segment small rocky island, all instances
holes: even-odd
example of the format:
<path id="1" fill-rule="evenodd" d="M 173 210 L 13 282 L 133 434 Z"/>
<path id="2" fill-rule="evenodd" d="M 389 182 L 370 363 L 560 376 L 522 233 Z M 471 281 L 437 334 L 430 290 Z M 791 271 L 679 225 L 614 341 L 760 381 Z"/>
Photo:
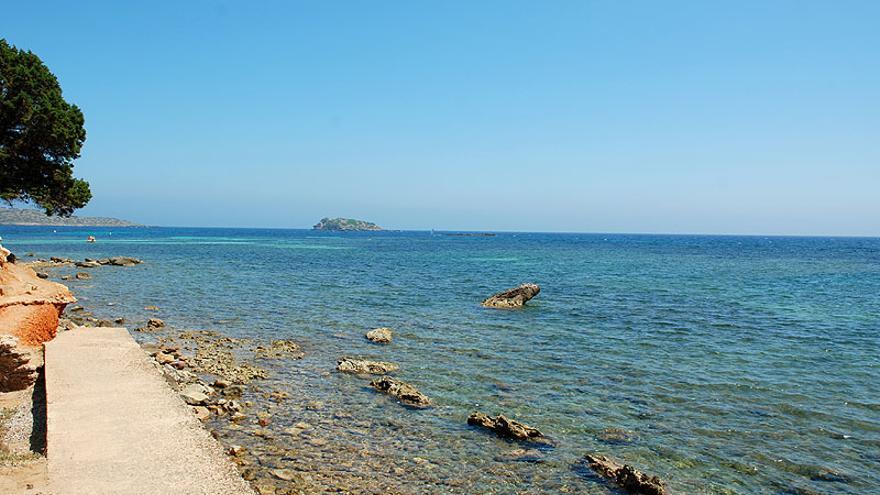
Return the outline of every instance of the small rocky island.
<path id="1" fill-rule="evenodd" d="M 379 231 L 383 229 L 374 223 L 361 220 L 346 218 L 323 218 L 312 228 L 315 230 L 342 231 Z"/>

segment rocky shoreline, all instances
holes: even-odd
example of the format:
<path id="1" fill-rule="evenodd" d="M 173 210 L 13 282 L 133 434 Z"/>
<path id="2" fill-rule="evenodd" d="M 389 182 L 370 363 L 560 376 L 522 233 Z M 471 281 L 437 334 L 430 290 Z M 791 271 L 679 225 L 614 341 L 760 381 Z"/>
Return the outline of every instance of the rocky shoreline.
<path id="1" fill-rule="evenodd" d="M 392 438 L 388 452 L 361 450 L 336 442 L 334 437 L 341 429 L 357 435 L 374 435 L 388 427 L 390 419 L 357 420 L 344 410 L 331 410 L 323 403 L 304 396 L 292 396 L 283 384 L 272 378 L 272 370 L 282 362 L 292 363 L 301 360 L 309 352 L 291 340 L 260 340 L 229 337 L 213 330 L 176 329 L 155 316 L 139 322 L 130 322 L 124 315 L 108 319 L 98 318 L 82 306 L 71 306 L 63 314 L 58 324 L 59 331 L 80 326 L 116 326 L 135 323 L 134 332 L 144 351 L 169 384 L 189 406 L 192 412 L 221 443 L 242 476 L 261 495 L 329 493 L 417 493 L 406 489 L 411 480 L 435 477 L 432 461 L 413 456 L 409 465 L 401 465 L 395 459 Z M 400 368 L 395 363 L 344 356 L 329 364 L 321 374 L 331 375 L 332 371 L 364 379 L 364 393 L 384 394 L 405 407 L 400 414 L 423 414 L 417 411 L 434 406 L 433 401 L 412 385 L 392 376 Z M 500 437 L 523 445 L 495 458 L 508 462 L 542 463 L 542 451 L 556 444 L 537 429 L 501 415 L 493 417 L 482 413 L 473 413 L 465 422 L 476 429 L 490 429 Z M 629 473 L 632 468 L 609 461 L 595 469 L 599 476 L 631 493 L 665 494 L 664 485 L 657 478 L 643 475 L 661 491 L 645 492 L 631 482 L 633 476 L 620 478 L 609 465 Z M 52 268 L 71 265 L 86 269 L 104 266 L 134 266 L 141 261 L 130 258 L 76 261 L 54 258 L 35 262 L 34 266 L 51 277 Z M 493 296 L 491 307 L 520 307 L 540 290 L 537 286 L 525 285 Z M 387 345 L 392 342 L 392 329 L 382 327 L 366 332 L 367 340 Z M 467 491 L 467 480 L 437 478 L 434 483 L 451 491 Z M 406 424 L 394 424 L 401 435 L 413 435 Z M 377 408 L 394 407 L 385 405 L 377 400 Z M 368 477 L 358 474 L 363 472 L 375 473 Z M 591 459 L 607 459 L 597 455 Z"/>

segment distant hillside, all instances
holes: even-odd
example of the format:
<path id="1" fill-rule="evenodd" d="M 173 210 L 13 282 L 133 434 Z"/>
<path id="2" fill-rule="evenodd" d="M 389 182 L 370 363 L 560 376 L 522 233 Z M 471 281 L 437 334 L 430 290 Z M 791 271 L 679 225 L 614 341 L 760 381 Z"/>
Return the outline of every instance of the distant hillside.
<path id="1" fill-rule="evenodd" d="M 0 225 L 27 225 L 60 226 L 90 226 L 111 227 L 140 226 L 138 224 L 118 219 L 106 217 L 80 217 L 74 216 L 69 218 L 65 218 L 54 216 L 47 216 L 42 210 L 11 208 L 0 208 Z"/>
<path id="2" fill-rule="evenodd" d="M 383 229 L 374 223 L 354 219 L 342 218 L 323 218 L 320 222 L 313 227 L 313 229 L 318 230 L 345 231 L 378 231 Z"/>

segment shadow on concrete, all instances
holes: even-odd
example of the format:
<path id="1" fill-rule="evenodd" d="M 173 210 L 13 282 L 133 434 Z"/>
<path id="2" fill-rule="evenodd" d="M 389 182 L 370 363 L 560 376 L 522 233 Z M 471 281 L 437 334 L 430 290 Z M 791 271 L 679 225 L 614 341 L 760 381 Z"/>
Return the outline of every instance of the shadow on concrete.
<path id="1" fill-rule="evenodd" d="M 45 374 L 44 366 L 38 369 L 38 376 L 34 384 L 32 399 L 32 409 L 33 427 L 29 438 L 31 451 L 36 452 L 42 455 L 46 455 L 46 439 L 47 417 L 46 397 Z"/>

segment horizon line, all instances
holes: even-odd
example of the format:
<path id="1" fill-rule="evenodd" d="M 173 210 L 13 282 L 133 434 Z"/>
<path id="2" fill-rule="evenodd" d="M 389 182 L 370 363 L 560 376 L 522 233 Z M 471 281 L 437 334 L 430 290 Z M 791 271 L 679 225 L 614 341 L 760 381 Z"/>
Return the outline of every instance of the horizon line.
<path id="1" fill-rule="evenodd" d="M 0 227 L 30 227 L 83 229 L 88 228 L 110 229 L 117 228 L 131 229 L 140 228 L 193 229 L 226 229 L 249 230 L 288 230 L 341 233 L 346 232 L 367 232 L 371 233 L 392 232 L 427 233 L 433 232 L 448 233 L 528 234 L 590 235 L 669 236 L 694 237 L 702 236 L 707 237 L 766 237 L 789 238 L 843 238 L 880 239 L 880 234 L 798 234 L 772 233 L 711 233 L 689 232 L 653 232 L 649 231 L 635 232 L 572 231 L 531 230 L 447 229 L 409 229 L 387 228 L 382 227 L 381 230 L 361 231 L 323 230 L 310 227 L 278 227 L 238 226 L 200 226 L 164 225 L 95 226 L 59 225 L 28 225 L 0 224 Z"/>

